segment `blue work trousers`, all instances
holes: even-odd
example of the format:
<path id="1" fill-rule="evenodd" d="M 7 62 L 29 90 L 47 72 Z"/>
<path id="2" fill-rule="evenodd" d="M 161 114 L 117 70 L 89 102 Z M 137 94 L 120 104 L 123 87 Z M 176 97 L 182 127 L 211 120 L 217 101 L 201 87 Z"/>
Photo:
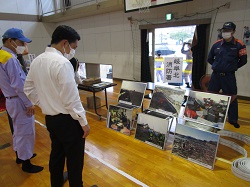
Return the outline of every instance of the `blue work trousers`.
<path id="1" fill-rule="evenodd" d="M 23 160 L 27 160 L 31 158 L 33 154 L 34 149 L 35 137 L 35 125 L 34 116 L 27 116 L 26 111 L 27 109 L 24 104 L 22 100 L 18 97 L 15 97 L 11 99 L 6 99 L 6 107 L 9 114 L 13 122 L 13 131 L 14 129 L 13 138 L 13 147 L 14 151 L 17 151 L 18 157 L 19 158 Z"/>
<path id="2" fill-rule="evenodd" d="M 237 123 L 238 121 L 238 110 L 237 91 L 237 86 L 235 74 L 234 72 L 225 73 L 221 73 L 217 72 L 214 71 L 211 76 L 211 78 L 209 84 L 208 91 L 213 92 L 219 92 L 221 89 L 223 93 L 224 94 L 232 96 L 231 101 L 228 112 L 228 121 L 231 123 Z"/>

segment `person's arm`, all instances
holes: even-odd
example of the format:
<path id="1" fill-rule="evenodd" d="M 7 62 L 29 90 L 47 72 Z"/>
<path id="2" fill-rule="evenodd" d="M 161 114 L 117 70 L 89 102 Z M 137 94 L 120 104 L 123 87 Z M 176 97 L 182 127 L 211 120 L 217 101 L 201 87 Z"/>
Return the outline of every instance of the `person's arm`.
<path id="1" fill-rule="evenodd" d="M 35 88 L 34 83 L 32 80 L 32 72 L 30 71 L 27 76 L 25 82 L 24 87 L 24 91 L 27 96 L 31 101 L 33 104 L 39 106 L 40 102 L 39 101 L 37 92 Z"/>
<path id="2" fill-rule="evenodd" d="M 184 50 L 184 48 L 187 43 L 185 42 L 184 41 L 181 51 L 182 54 L 186 54 L 190 52 L 189 48 L 188 50 Z"/>
<path id="3" fill-rule="evenodd" d="M 86 114 L 85 110 L 82 105 L 77 87 L 75 83 L 73 68 L 72 68 L 70 63 L 65 63 L 60 67 L 57 76 L 57 78 L 59 82 L 60 89 L 60 93 L 59 97 L 60 97 L 63 103 L 65 108 L 69 113 L 72 117 L 73 119 L 78 120 L 81 125 L 82 126 L 86 126 L 88 123 L 86 118 Z"/>
<path id="4" fill-rule="evenodd" d="M 210 50 L 209 54 L 208 55 L 208 60 L 207 58 L 208 63 L 212 65 L 214 61 L 214 44 Z"/>
<path id="5" fill-rule="evenodd" d="M 80 76 L 78 72 L 76 70 L 75 75 L 75 80 L 77 84 L 82 84 L 82 81 Z"/>
<path id="6" fill-rule="evenodd" d="M 243 66 L 247 63 L 247 53 L 246 46 L 245 45 L 241 45 L 239 51 L 239 55 L 238 68 L 242 67 Z"/>
<path id="7" fill-rule="evenodd" d="M 25 94 L 24 91 L 24 84 L 25 76 L 23 71 L 22 73 L 21 67 L 18 60 L 14 58 L 10 58 L 12 59 L 9 59 L 6 65 L 7 72 L 8 76 L 10 79 L 10 86 L 14 89 L 16 93 L 23 102 L 26 108 L 33 106 L 31 102 Z"/>

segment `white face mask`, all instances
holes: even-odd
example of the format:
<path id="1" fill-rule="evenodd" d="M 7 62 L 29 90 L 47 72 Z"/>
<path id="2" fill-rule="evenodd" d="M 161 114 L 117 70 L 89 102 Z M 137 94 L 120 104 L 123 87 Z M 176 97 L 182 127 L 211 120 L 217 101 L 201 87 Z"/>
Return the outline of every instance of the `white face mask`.
<path id="1" fill-rule="evenodd" d="M 232 32 L 222 32 L 222 36 L 224 39 L 228 39 L 232 36 L 231 33 Z"/>
<path id="2" fill-rule="evenodd" d="M 25 52 L 26 47 L 24 46 L 18 46 L 15 42 L 14 40 L 14 42 L 17 47 L 15 47 L 12 45 L 15 49 L 17 54 L 23 54 L 24 50 Z"/>
<path id="3" fill-rule="evenodd" d="M 68 59 L 69 60 L 73 58 L 75 54 L 75 50 L 71 48 L 70 44 L 69 46 L 70 48 L 70 52 L 71 53 L 67 54 L 64 47 L 64 57 Z"/>

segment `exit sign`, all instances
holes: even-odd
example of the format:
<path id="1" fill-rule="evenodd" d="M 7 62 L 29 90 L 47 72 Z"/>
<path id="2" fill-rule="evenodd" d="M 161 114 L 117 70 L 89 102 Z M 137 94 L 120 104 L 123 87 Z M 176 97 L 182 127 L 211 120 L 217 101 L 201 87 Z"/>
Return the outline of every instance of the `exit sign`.
<path id="1" fill-rule="evenodd" d="M 166 14 L 166 20 L 168 21 L 173 19 L 173 14 L 172 13 L 170 14 Z"/>

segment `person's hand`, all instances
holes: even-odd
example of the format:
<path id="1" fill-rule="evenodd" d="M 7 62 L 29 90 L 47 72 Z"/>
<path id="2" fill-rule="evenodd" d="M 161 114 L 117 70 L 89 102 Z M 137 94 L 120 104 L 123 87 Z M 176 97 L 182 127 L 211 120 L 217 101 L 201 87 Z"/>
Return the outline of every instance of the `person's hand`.
<path id="1" fill-rule="evenodd" d="M 89 134 L 90 130 L 90 126 L 88 124 L 84 126 L 82 126 L 82 130 L 83 128 L 84 133 L 82 138 L 86 138 Z"/>
<path id="2" fill-rule="evenodd" d="M 29 107 L 26 109 L 26 115 L 30 117 L 33 115 L 34 115 L 35 111 L 35 107 L 33 105 Z"/>

